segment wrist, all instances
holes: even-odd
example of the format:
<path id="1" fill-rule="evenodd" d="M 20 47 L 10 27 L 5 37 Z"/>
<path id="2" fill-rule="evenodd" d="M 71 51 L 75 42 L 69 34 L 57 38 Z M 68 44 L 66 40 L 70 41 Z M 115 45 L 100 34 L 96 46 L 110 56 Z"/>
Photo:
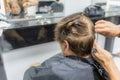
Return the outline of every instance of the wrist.
<path id="1" fill-rule="evenodd" d="M 111 65 L 114 64 L 114 61 L 112 57 L 109 61 L 103 62 L 103 67 L 104 67 L 106 71 L 110 71 L 108 69 L 113 66 Z"/>
<path id="2" fill-rule="evenodd" d="M 111 63 L 108 63 L 110 64 L 106 66 L 105 69 L 108 74 L 110 78 L 110 80 L 119 80 L 120 79 L 120 75 L 119 77 L 120 73 L 119 70 L 113 60 Z"/>

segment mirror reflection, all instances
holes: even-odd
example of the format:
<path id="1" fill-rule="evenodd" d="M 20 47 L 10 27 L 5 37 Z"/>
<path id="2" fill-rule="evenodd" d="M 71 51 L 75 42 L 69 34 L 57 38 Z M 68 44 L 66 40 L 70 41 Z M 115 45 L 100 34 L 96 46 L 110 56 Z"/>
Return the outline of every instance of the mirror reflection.
<path id="1" fill-rule="evenodd" d="M 24 17 L 30 15 L 35 15 L 36 17 L 36 14 L 47 14 L 54 13 L 63 12 L 64 11 L 64 7 L 63 2 L 62 2 L 59 0 L 39 0 L 41 1 L 35 0 L 5 0 L 6 4 L 5 6 L 6 10 L 5 8 L 8 19 L 10 17 L 8 16 L 13 16 L 15 17 L 10 19 L 19 18 L 23 18 L 24 15 Z"/>
<path id="2" fill-rule="evenodd" d="M 10 14 L 14 16 L 17 16 L 23 14 L 28 13 L 28 9 L 31 7 L 34 7 L 38 5 L 38 1 L 36 0 L 7 0 L 5 1 L 6 3 L 6 8 L 5 6 L 6 10 L 6 14 Z M 35 12 L 34 10 L 33 12 Z"/>
<path id="3" fill-rule="evenodd" d="M 57 1 L 51 1 L 43 2 L 39 2 L 38 9 L 38 14 L 39 12 L 42 13 L 50 13 L 63 12 L 64 8 L 63 3 L 60 2 L 60 0 L 55 0 Z"/>
<path id="4" fill-rule="evenodd" d="M 63 16 L 64 7 L 63 3 L 59 0 L 39 0 L 41 1 L 33 0 L 5 0 L 6 4 L 5 6 L 7 21 L 12 25 L 9 28 L 4 30 L 3 35 L 3 42 L 2 46 L 3 51 L 8 51 L 14 49 L 30 46 L 43 43 L 44 43 L 55 40 L 54 39 L 54 28 L 57 22 L 61 20 Z"/>
<path id="5" fill-rule="evenodd" d="M 29 28 L 24 28 L 18 29 L 20 28 L 16 29 L 9 29 L 4 31 L 4 39 L 7 41 L 5 42 L 11 43 L 9 45 L 11 45 L 11 48 L 9 47 L 11 49 L 14 49 L 24 47 L 33 45 L 47 42 L 52 41 L 54 40 L 53 36 L 53 32 L 54 24 L 52 25 L 48 25 L 41 27 L 43 26 L 39 27 L 38 26 Z M 3 47 L 5 47 L 6 50 L 8 47 L 7 48 L 8 45 L 7 45 Z"/>

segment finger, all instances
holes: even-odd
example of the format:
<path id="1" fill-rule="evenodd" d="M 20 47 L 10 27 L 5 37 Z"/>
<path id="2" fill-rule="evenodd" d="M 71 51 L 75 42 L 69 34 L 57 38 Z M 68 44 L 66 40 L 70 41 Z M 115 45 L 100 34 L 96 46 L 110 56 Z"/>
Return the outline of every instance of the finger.
<path id="1" fill-rule="evenodd" d="M 102 33 L 98 33 L 101 35 L 105 37 L 109 37 L 109 35 L 101 32 Z"/>
<path id="2" fill-rule="evenodd" d="M 95 42 L 94 45 L 96 49 L 98 54 L 101 53 L 102 53 L 103 49 L 101 47 L 98 43 L 99 42 Z"/>
<path id="3" fill-rule="evenodd" d="M 105 24 L 97 24 L 95 25 L 95 29 L 97 29 L 106 28 L 107 24 L 103 23 Z"/>
<path id="4" fill-rule="evenodd" d="M 99 53 L 97 52 L 94 53 L 93 51 L 92 56 L 95 58 L 97 58 Z"/>
<path id="5" fill-rule="evenodd" d="M 95 52 L 97 53 L 93 53 L 91 54 L 92 56 L 96 61 L 99 60 L 99 53 Z"/>
<path id="6" fill-rule="evenodd" d="M 95 32 L 102 33 L 100 32 L 105 33 L 108 31 L 105 29 L 95 29 Z"/>
<path id="7" fill-rule="evenodd" d="M 100 20 L 98 21 L 94 24 L 98 24 L 108 22 L 104 20 Z"/>
<path id="8" fill-rule="evenodd" d="M 96 42 L 95 40 L 94 45 L 97 50 L 96 54 L 97 53 L 101 53 L 99 52 L 104 53 L 108 54 L 106 53 L 111 54 L 106 50 L 105 50 L 99 45 L 97 41 Z"/>

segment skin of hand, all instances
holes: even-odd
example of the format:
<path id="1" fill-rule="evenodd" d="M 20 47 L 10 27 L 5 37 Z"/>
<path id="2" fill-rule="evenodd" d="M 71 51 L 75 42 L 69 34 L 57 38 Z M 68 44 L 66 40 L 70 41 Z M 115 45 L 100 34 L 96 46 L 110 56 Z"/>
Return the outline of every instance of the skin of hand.
<path id="1" fill-rule="evenodd" d="M 97 42 L 96 40 L 94 43 L 94 47 L 97 51 L 92 53 L 93 58 L 103 66 L 109 62 L 112 62 L 113 60 L 113 56 L 107 51 L 100 47 L 98 43 Z"/>
<path id="2" fill-rule="evenodd" d="M 95 31 L 105 36 L 109 37 L 113 37 L 120 36 L 120 28 L 116 25 L 108 21 L 102 20 L 100 20 L 96 22 L 95 25 Z"/>
<path id="3" fill-rule="evenodd" d="M 119 77 L 120 73 L 120 72 L 115 63 L 111 54 L 107 51 L 101 48 L 97 42 L 95 40 L 94 47 L 95 47 L 97 51 L 93 53 L 92 54 L 93 58 L 99 63 L 102 65 L 100 66 L 104 66 L 103 67 L 106 71 L 108 74 L 110 78 L 110 80 L 120 80 L 120 75 Z"/>
<path id="4" fill-rule="evenodd" d="M 25 2 L 23 5 L 24 9 L 25 8 L 29 7 L 31 3 L 29 2 Z"/>
<path id="5" fill-rule="evenodd" d="M 38 1 L 36 0 L 29 0 L 28 2 L 24 2 L 23 7 L 26 8 L 32 6 L 34 6 L 38 4 Z"/>

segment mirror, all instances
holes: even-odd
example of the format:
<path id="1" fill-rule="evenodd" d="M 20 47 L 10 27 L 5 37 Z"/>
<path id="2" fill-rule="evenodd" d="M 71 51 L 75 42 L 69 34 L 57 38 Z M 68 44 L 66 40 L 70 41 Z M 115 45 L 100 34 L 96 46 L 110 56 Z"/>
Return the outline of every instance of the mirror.
<path id="1" fill-rule="evenodd" d="M 61 0 L 58 0 L 54 1 L 40 1 L 38 5 L 38 9 L 37 13 L 52 13 L 63 12 L 64 8 L 64 6 L 62 2 L 59 1 Z"/>
<path id="2" fill-rule="evenodd" d="M 6 2 L 5 8 L 6 12 L 7 22 L 8 22 L 12 25 L 8 27 L 8 28 L 4 30 L 3 34 L 2 45 L 2 49 L 3 51 L 7 51 L 19 48 L 30 46 L 43 43 L 49 42 L 54 40 L 54 28 L 57 22 L 61 20 L 64 16 L 64 3 L 58 0 L 41 0 L 37 2 L 39 3 L 30 4 L 32 3 L 28 1 L 32 1 L 34 2 L 36 0 L 27 0 L 27 4 L 26 1 L 22 0 L 21 1 L 21 2 L 11 0 L 4 0 L 4 2 Z M 25 5 L 25 3 L 29 7 L 24 7 Z"/>
<path id="3" fill-rule="evenodd" d="M 20 1 L 14 0 L 4 0 L 5 4 L 5 8 L 7 17 L 9 20 L 9 18 L 12 19 L 16 18 L 14 19 L 19 18 L 25 18 L 27 16 L 32 16 L 30 15 L 38 16 L 35 14 L 42 14 L 40 15 L 44 14 L 48 15 L 47 14 L 59 13 L 64 12 L 64 1 L 62 0 L 18 0 Z M 15 17 L 16 16 L 18 17 Z"/>

